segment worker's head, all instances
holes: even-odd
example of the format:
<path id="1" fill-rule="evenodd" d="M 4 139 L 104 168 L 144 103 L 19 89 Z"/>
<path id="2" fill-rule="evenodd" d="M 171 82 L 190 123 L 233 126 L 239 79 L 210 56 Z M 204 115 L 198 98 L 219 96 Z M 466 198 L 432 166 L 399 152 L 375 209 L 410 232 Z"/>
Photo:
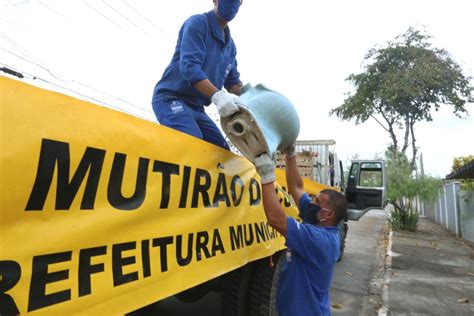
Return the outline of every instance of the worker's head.
<path id="1" fill-rule="evenodd" d="M 346 216 L 347 208 L 347 201 L 344 195 L 334 190 L 330 189 L 323 190 L 317 195 L 313 197 L 313 202 L 317 209 L 318 209 L 313 220 L 318 224 L 324 226 L 332 226 L 336 225 Z M 310 219 L 308 222 L 312 222 Z"/>
<path id="2" fill-rule="evenodd" d="M 214 10 L 218 17 L 224 21 L 226 22 L 230 22 L 236 15 L 243 1 L 244 0 L 213 0 L 214 4 Z"/>

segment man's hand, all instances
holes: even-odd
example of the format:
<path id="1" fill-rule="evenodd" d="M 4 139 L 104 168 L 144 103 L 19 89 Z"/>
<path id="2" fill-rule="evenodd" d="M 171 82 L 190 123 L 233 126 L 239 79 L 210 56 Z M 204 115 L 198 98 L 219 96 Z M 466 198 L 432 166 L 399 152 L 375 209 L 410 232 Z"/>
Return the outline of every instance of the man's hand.
<path id="1" fill-rule="evenodd" d="M 264 184 L 270 183 L 275 181 L 276 177 L 275 176 L 275 165 L 273 161 L 268 155 L 269 154 L 264 154 L 254 159 L 254 163 L 258 173 L 261 177 L 261 183 Z"/>
<path id="2" fill-rule="evenodd" d="M 211 100 L 216 106 L 219 114 L 222 117 L 226 117 L 231 115 L 234 113 L 239 111 L 239 108 L 237 104 L 238 97 L 235 95 L 226 92 L 221 90 L 219 90 L 212 95 Z"/>
<path id="3" fill-rule="evenodd" d="M 296 156 L 296 144 L 297 143 L 293 142 L 286 148 L 281 151 L 285 154 L 287 158 L 291 158 Z"/>

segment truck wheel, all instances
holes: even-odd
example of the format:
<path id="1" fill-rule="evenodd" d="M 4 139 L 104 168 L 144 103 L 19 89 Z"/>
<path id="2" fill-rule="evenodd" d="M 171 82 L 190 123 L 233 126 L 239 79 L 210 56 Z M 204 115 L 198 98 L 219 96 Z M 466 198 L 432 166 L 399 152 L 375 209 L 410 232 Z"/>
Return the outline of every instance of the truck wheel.
<path id="1" fill-rule="evenodd" d="M 253 268 L 254 264 L 249 263 L 242 267 L 227 274 L 224 278 L 221 285 L 221 314 L 228 316 L 248 316 L 248 291 Z"/>
<path id="2" fill-rule="evenodd" d="M 339 227 L 340 245 L 340 255 L 337 261 L 339 262 L 342 260 L 344 252 L 346 239 L 348 227 L 346 222 L 344 221 L 343 221 L 338 225 Z"/>
<path id="3" fill-rule="evenodd" d="M 286 258 L 285 251 L 283 251 L 273 255 L 273 260 L 274 264 L 272 268 L 269 265 L 268 258 L 259 261 L 254 271 L 251 283 L 249 295 L 249 316 L 273 316 L 277 315 L 276 302 L 276 294 L 278 281 Z"/>

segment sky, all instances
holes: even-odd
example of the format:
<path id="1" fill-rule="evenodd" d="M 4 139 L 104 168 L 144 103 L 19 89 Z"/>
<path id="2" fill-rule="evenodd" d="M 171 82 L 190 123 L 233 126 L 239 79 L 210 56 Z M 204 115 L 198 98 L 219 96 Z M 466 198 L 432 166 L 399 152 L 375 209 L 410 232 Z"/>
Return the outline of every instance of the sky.
<path id="1" fill-rule="evenodd" d="M 346 94 L 354 88 L 345 80 L 350 74 L 362 72 L 364 57 L 370 48 L 383 46 L 398 35 L 405 33 L 410 26 L 426 30 L 434 47 L 444 48 L 461 67 L 466 76 L 474 76 L 474 44 L 472 40 L 474 3 L 469 0 L 396 0 L 343 0 L 327 1 L 301 0 L 245 0 L 238 15 L 229 25 L 238 51 L 237 58 L 243 83 L 263 83 L 288 97 L 299 112 L 301 127 L 299 139 L 335 139 L 339 157 L 345 164 L 356 155 L 360 158 L 370 159 L 382 155 L 390 141 L 388 134 L 373 120 L 357 125 L 328 115 L 330 110 L 342 104 Z M 150 105 L 153 88 L 171 59 L 181 25 L 191 15 L 208 11 L 213 8 L 212 0 L 102 0 L 0 0 L 0 66 L 6 65 L 27 75 L 25 81 L 39 86 L 57 90 L 152 121 L 157 122 Z M 474 155 L 474 104 L 466 106 L 472 115 L 461 120 L 453 114 L 449 106 L 442 107 L 439 112 L 434 113 L 432 122 L 421 122 L 414 125 L 418 149 L 423 155 L 425 173 L 442 178 L 450 172 L 453 157 Z M 210 113 L 216 115 L 211 104 Z M 41 78 L 32 81 L 31 76 Z"/>

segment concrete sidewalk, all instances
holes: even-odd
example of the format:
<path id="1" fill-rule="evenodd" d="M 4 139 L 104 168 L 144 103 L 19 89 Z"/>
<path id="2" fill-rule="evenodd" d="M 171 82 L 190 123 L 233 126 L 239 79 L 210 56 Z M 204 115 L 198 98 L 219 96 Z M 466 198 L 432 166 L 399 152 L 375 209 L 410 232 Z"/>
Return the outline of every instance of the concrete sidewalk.
<path id="1" fill-rule="evenodd" d="M 463 315 L 474 316 L 474 245 L 455 237 L 448 231 L 427 219 L 421 218 L 417 232 L 393 232 L 391 240 L 391 255 L 387 256 L 384 293 L 384 303 L 388 315 L 448 315 L 452 316 Z"/>

